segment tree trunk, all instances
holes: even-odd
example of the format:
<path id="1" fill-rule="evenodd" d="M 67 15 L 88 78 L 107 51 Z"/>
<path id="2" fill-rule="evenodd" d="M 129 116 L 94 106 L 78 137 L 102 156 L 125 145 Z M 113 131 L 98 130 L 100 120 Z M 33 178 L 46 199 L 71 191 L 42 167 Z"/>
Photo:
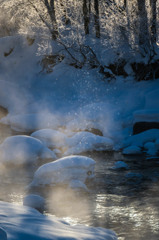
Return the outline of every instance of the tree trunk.
<path id="1" fill-rule="evenodd" d="M 148 28 L 148 23 L 146 7 L 146 0 L 137 0 L 138 8 L 139 27 L 139 45 L 140 49 L 144 50 L 144 53 L 148 53 L 150 46 L 150 38 Z"/>
<path id="2" fill-rule="evenodd" d="M 89 10 L 87 4 L 87 0 L 83 0 L 83 9 L 84 23 L 84 28 L 86 36 L 88 33 L 89 35 Z"/>
<path id="3" fill-rule="evenodd" d="M 124 7 L 126 10 L 127 6 L 127 0 L 124 0 Z"/>
<path id="4" fill-rule="evenodd" d="M 99 4 L 98 0 L 94 0 L 94 6 L 95 12 L 94 17 L 95 23 L 96 37 L 99 38 L 100 38 L 100 29 L 99 14 Z"/>
<path id="5" fill-rule="evenodd" d="M 60 0 L 60 3 L 61 9 L 63 12 L 63 18 L 66 25 L 68 25 L 70 22 L 70 20 L 67 15 L 67 11 L 66 8 L 63 3 L 63 0 Z"/>
<path id="6" fill-rule="evenodd" d="M 45 0 L 44 2 L 47 9 L 48 13 L 50 17 L 51 23 L 53 28 L 51 34 L 52 32 L 52 37 L 55 41 L 57 39 L 58 35 L 58 31 L 56 19 L 55 9 L 54 0 L 49 0 L 51 1 Z"/>
<path id="7" fill-rule="evenodd" d="M 153 44 L 151 45 L 156 44 L 156 4 L 157 0 L 150 0 L 151 14 L 151 21 L 150 25 L 151 35 L 151 44 Z"/>

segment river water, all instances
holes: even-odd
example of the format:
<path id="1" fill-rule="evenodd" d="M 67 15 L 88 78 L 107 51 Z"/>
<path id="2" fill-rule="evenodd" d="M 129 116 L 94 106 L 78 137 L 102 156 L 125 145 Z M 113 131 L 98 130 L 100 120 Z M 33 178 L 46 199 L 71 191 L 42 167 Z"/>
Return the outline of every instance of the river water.
<path id="1" fill-rule="evenodd" d="M 89 182 L 88 185 L 90 192 L 88 193 L 69 191 L 65 188 L 47 189 L 46 199 L 47 203 L 45 214 L 60 217 L 72 224 L 84 224 L 90 226 L 102 227 L 114 230 L 117 234 L 119 240 L 159 240 L 159 159 L 156 158 L 148 159 L 144 156 L 132 157 L 124 157 L 120 152 L 94 152 L 84 154 L 96 160 L 95 177 L 94 181 Z M 22 204 L 22 200 L 27 192 L 25 187 L 31 182 L 35 169 L 28 168 L 22 169 L 11 169 L 0 167 L 0 200 L 4 201 L 13 202 L 17 204 Z M 127 163 L 130 168 L 126 170 L 113 170 L 114 162 L 121 160 Z M 133 173 L 132 175 L 128 173 Z"/>

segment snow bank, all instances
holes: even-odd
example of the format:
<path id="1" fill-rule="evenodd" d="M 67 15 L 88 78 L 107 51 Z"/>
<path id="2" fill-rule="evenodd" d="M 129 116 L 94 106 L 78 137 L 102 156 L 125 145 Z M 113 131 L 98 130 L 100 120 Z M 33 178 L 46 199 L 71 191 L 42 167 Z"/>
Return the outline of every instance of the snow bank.
<path id="1" fill-rule="evenodd" d="M 21 111 L 24 109 L 26 104 L 28 104 L 29 100 L 30 102 L 32 98 L 30 94 L 26 92 L 24 88 L 23 87 L 11 82 L 6 81 L 2 80 L 0 80 L 0 106 L 2 106 L 7 109 L 10 113 Z"/>
<path id="2" fill-rule="evenodd" d="M 32 133 L 31 136 L 36 138 L 42 141 L 47 147 L 52 148 L 58 148 L 62 147 L 66 145 L 66 138 L 67 138 L 65 134 L 59 131 L 51 129 L 42 129 Z"/>
<path id="3" fill-rule="evenodd" d="M 13 129 L 20 132 L 32 132 L 39 129 L 47 128 L 51 128 L 55 129 L 60 126 L 62 124 L 60 120 L 56 115 L 46 112 L 41 111 L 41 113 L 27 114 L 8 115 L 8 116 L 3 118 L 0 122 L 7 125 L 10 125 L 12 129 Z"/>
<path id="4" fill-rule="evenodd" d="M 0 156 L 1 154 L 0 162 L 6 164 L 13 164 L 18 165 L 36 163 L 38 159 L 47 159 L 47 158 L 51 159 L 55 159 L 57 157 L 56 156 L 53 151 L 52 151 L 44 146 L 41 141 L 32 137 L 27 136 L 23 135 L 16 135 L 18 136 L 13 136 L 6 138 L 4 142 L 0 145 Z"/>
<path id="5" fill-rule="evenodd" d="M 43 165 L 35 172 L 33 181 L 30 185 L 30 187 L 34 186 L 43 185 L 55 185 L 59 183 L 62 184 L 66 184 L 74 186 L 77 184 L 77 180 L 79 186 L 82 186 L 85 181 L 94 177 L 94 172 L 95 162 L 93 159 L 83 156 L 69 156 L 57 160 L 53 162 L 49 163 Z"/>
<path id="6" fill-rule="evenodd" d="M 156 86 L 152 91 L 148 92 L 145 96 L 145 109 L 153 109 L 151 108 L 155 109 L 154 108 L 158 109 L 159 107 L 158 105 L 159 101 L 159 87 Z"/>
<path id="7" fill-rule="evenodd" d="M 1 51 L 0 54 L 1 68 L 0 77 L 3 76 L 5 80 L 6 79 L 13 82 L 17 82 L 20 85 L 23 78 L 24 80 L 23 84 L 26 84 L 26 87 L 30 82 L 30 73 L 37 73 L 39 70 L 37 63 L 40 59 L 40 58 L 39 54 L 37 54 L 40 41 L 40 38 L 35 40 L 33 45 L 28 45 L 27 39 L 27 35 L 23 34 L 25 35 L 17 35 L 4 37 L 0 38 Z M 27 79 L 27 82 L 24 81 Z"/>
<path id="8" fill-rule="evenodd" d="M 0 202 L 0 224 L 4 229 L 8 236 L 8 240 L 22 240 L 26 239 L 33 240 L 54 240 L 52 239 L 61 240 L 72 240 L 70 239 L 78 240 L 82 240 L 80 239 L 87 240 L 118 240 L 115 234 L 113 231 L 102 228 L 87 227 L 82 225 L 71 226 L 66 222 L 57 218 L 49 217 L 45 216 L 41 214 L 37 211 L 31 208 L 22 206 L 18 206 L 8 203 Z M 6 240 L 5 238 L 2 240 Z"/>
<path id="9" fill-rule="evenodd" d="M 112 140 L 108 138 L 101 136 L 99 136 L 89 132 L 78 132 L 73 136 L 69 138 L 67 138 L 67 144 L 68 150 L 63 154 L 65 155 L 78 154 L 87 151 L 91 151 L 95 150 L 98 151 L 102 151 L 106 150 L 108 151 L 113 149 L 114 144 Z"/>

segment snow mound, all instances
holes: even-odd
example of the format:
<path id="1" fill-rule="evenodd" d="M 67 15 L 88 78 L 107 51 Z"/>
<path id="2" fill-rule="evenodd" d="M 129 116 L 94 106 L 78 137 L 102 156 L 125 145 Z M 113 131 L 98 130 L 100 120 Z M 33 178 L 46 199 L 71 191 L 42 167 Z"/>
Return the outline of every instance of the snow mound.
<path id="1" fill-rule="evenodd" d="M 145 131 L 141 133 L 131 136 L 125 140 L 124 145 L 123 154 L 141 154 L 141 148 L 143 148 L 145 152 L 149 155 L 153 155 L 154 156 L 158 153 L 159 149 L 159 129 L 151 129 L 146 131 Z"/>
<path id="2" fill-rule="evenodd" d="M 18 206 L 8 203 L 0 202 L 0 219 L 1 225 L 7 233 L 9 240 L 20 240 L 24 239 L 35 240 L 51 240 L 55 239 L 60 240 L 68 240 L 72 239 L 77 240 L 117 240 L 117 236 L 113 231 L 102 228 L 89 227 L 81 225 L 71 226 L 66 222 L 57 218 L 50 217 L 42 215 L 37 211 L 31 208 L 22 206 Z M 2 240 L 6 240 L 5 238 Z"/>
<path id="3" fill-rule="evenodd" d="M 141 180 L 143 177 L 143 175 L 139 173 L 130 172 L 126 174 L 125 177 L 131 180 Z"/>
<path id="4" fill-rule="evenodd" d="M 134 145 L 130 146 L 124 149 L 122 153 L 125 155 L 137 155 L 142 153 L 141 150 L 141 148 L 137 146 L 132 146 Z"/>
<path id="5" fill-rule="evenodd" d="M 0 145 L 0 156 L 1 154 L 0 162 L 5 164 L 9 164 L 18 165 L 36 163 L 38 159 L 47 159 L 45 158 L 54 159 L 56 158 L 56 156 L 53 151 L 52 151 L 44 146 L 41 141 L 32 137 L 27 136 L 23 135 L 16 135 L 18 136 L 13 136 L 6 138 L 4 142 Z"/>
<path id="6" fill-rule="evenodd" d="M 148 142 L 144 144 L 144 148 L 147 154 L 153 156 L 155 156 L 157 154 L 157 150 L 156 146 L 154 142 Z"/>
<path id="7" fill-rule="evenodd" d="M 42 129 L 40 130 L 39 130 L 31 134 L 31 136 L 40 140 L 48 147 L 51 148 L 59 148 L 65 146 L 66 141 L 66 137 L 67 138 L 65 134 L 59 131 L 51 129 Z"/>
<path id="8" fill-rule="evenodd" d="M 108 138 L 101 136 L 99 136 L 89 132 L 78 132 L 73 136 L 67 139 L 67 143 L 68 149 L 64 154 L 65 155 L 78 154 L 87 151 L 91 151 L 95 150 L 98 151 L 102 151 L 106 150 L 108 151 L 113 149 L 113 146 L 114 144 L 112 140 Z"/>
<path id="9" fill-rule="evenodd" d="M 77 130 L 83 131 L 87 129 L 88 131 L 93 128 L 96 129 L 100 130 L 103 134 L 105 136 L 112 136 L 114 132 L 118 130 L 120 124 L 115 120 L 115 116 L 118 111 L 115 107 L 107 101 L 108 102 L 94 102 L 86 105 L 80 108 L 79 109 L 75 115 L 74 119 L 70 120 L 66 126 L 66 128 L 71 130 L 72 131 L 79 131 Z"/>
<path id="10" fill-rule="evenodd" d="M 126 169 L 124 170 L 129 169 L 128 163 L 127 165 L 126 163 L 122 161 L 118 161 L 113 165 L 115 166 L 111 168 L 114 170 L 123 170 Z"/>
<path id="11" fill-rule="evenodd" d="M 36 209 L 41 212 L 45 211 L 44 210 L 45 202 L 44 198 L 38 195 L 32 194 L 25 196 L 23 200 L 23 204 L 24 206 L 28 206 Z"/>
<path id="12" fill-rule="evenodd" d="M 151 129 L 146 131 L 145 131 L 141 133 L 131 136 L 126 139 L 124 143 L 124 147 L 130 146 L 131 145 L 141 147 L 143 147 L 146 142 L 153 142 L 157 140 L 158 138 L 159 140 L 159 129 Z"/>
<path id="13" fill-rule="evenodd" d="M 75 182 L 71 182 L 77 180 L 78 182 L 78 187 L 83 185 L 87 179 L 90 179 L 94 177 L 94 172 L 95 162 L 93 159 L 83 156 L 69 156 L 57 160 L 53 162 L 45 164 L 38 168 L 34 175 L 34 179 L 30 185 L 30 187 L 35 186 L 44 185 L 48 185 L 65 184 L 75 186 Z M 81 181 L 81 185 L 80 184 Z"/>

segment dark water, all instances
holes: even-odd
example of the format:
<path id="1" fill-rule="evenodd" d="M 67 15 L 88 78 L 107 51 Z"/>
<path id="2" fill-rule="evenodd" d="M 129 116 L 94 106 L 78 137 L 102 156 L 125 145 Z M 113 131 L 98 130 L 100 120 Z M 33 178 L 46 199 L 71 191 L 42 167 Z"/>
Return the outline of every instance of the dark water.
<path id="1" fill-rule="evenodd" d="M 88 186 L 91 192 L 87 193 L 82 193 L 71 191 L 64 188 L 48 189 L 44 192 L 47 197 L 47 205 L 46 214 L 54 215 L 63 218 L 72 224 L 80 223 L 90 226 L 98 226 L 108 228 L 114 230 L 117 234 L 119 240 L 158 240 L 159 238 L 159 159 L 147 159 L 144 157 L 125 157 L 118 153 L 93 152 L 93 153 L 85 155 L 92 157 L 96 162 L 95 177 L 94 181 L 89 182 Z M 35 169 L 16 169 L 8 170 L 1 168 L 0 171 L 0 199 L 6 201 L 22 204 L 23 197 L 26 193 L 25 187 L 31 180 Z M 115 162 L 120 160 L 124 161 L 129 165 L 129 170 L 111 170 Z M 129 177 L 125 177 L 129 172 L 138 174 Z"/>

